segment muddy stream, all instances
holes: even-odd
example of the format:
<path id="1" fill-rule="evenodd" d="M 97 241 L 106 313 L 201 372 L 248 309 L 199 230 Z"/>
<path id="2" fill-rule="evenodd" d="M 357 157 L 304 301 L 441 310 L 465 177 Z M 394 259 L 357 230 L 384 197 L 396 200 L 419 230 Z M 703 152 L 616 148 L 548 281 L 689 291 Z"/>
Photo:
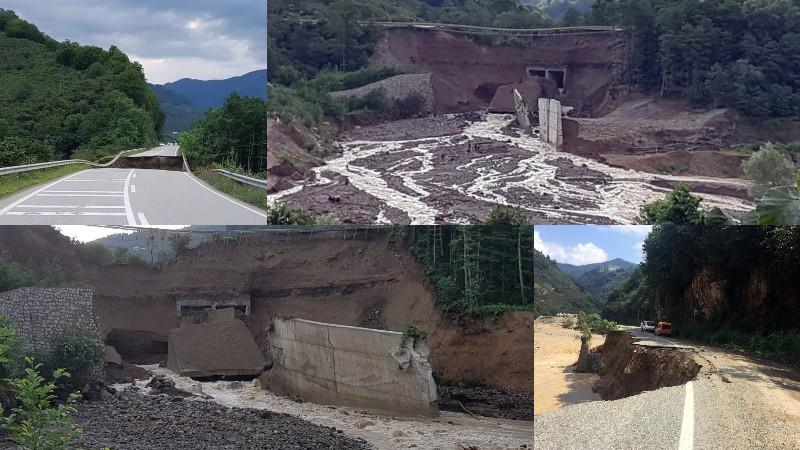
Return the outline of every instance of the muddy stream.
<path id="1" fill-rule="evenodd" d="M 384 211 L 388 208 L 403 211 L 413 224 L 431 224 L 438 218 L 451 223 L 469 223 L 472 219 L 469 204 L 486 211 L 496 204 L 518 206 L 547 221 L 566 223 L 581 221 L 615 222 L 623 224 L 635 222 L 642 205 L 661 198 L 670 190 L 657 186 L 653 182 L 676 182 L 701 183 L 740 188 L 748 186 L 745 180 L 703 177 L 660 175 L 613 167 L 595 160 L 552 149 L 533 136 L 517 135 L 502 132 L 513 120 L 513 115 L 484 114 L 480 120 L 468 122 L 461 134 L 408 140 L 357 140 L 341 143 L 343 154 L 314 169 L 314 176 L 286 190 L 270 195 L 270 202 L 281 200 L 302 208 L 304 188 L 331 185 L 331 193 L 338 179 L 346 178 L 349 185 L 376 198 L 380 205 L 374 216 L 374 223 L 389 223 Z M 739 198 L 710 194 L 698 194 L 704 197 L 704 207 L 718 207 L 728 212 L 741 213 L 752 209 L 752 204 Z M 490 151 L 468 153 L 466 142 L 492 142 Z"/>

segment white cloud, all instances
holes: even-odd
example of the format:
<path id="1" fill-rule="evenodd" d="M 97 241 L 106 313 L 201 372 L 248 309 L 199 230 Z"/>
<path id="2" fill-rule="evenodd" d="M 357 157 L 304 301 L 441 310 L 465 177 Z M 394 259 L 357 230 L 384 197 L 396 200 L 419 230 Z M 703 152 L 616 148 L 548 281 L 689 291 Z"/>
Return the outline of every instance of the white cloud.
<path id="1" fill-rule="evenodd" d="M 593 243 L 580 243 L 570 248 L 565 247 L 557 243 L 545 242 L 537 231 L 534 231 L 534 248 L 558 262 L 576 265 L 583 265 L 608 261 L 608 255 L 604 250 Z"/>

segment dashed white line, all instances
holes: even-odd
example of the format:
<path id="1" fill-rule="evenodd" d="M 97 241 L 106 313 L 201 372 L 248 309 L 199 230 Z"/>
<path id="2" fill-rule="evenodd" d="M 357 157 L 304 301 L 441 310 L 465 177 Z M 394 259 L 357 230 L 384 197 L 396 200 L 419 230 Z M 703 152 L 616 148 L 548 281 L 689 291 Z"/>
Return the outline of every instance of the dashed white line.
<path id="1" fill-rule="evenodd" d="M 140 225 L 144 226 L 148 226 L 150 225 L 145 216 L 142 212 L 138 212 L 137 215 L 139 219 Z"/>
<path id="2" fill-rule="evenodd" d="M 136 220 L 134 216 L 130 201 L 129 188 L 131 179 L 134 174 L 134 168 L 127 175 L 124 190 L 124 200 L 125 214 L 127 218 L 127 225 L 136 225 Z"/>
<path id="3" fill-rule="evenodd" d="M 679 445 L 679 450 L 693 450 L 694 434 L 694 405 L 693 384 L 690 380 L 686 385 L 686 394 L 681 427 L 681 431 Z"/>
<path id="4" fill-rule="evenodd" d="M 135 185 L 131 185 L 131 193 L 135 193 L 136 192 Z"/>

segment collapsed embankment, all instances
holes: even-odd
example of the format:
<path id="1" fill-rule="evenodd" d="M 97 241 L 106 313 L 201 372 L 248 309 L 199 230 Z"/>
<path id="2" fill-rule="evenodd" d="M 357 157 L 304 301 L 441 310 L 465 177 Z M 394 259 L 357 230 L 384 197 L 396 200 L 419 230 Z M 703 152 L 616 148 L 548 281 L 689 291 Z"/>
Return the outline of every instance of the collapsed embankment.
<path id="1" fill-rule="evenodd" d="M 500 86 L 523 82 L 548 73 L 564 92 L 566 103 L 583 111 L 595 110 L 606 101 L 609 91 L 619 75 L 624 62 L 621 58 L 626 45 L 624 34 L 615 32 L 577 35 L 559 34 L 530 37 L 524 46 L 484 46 L 467 36 L 433 30 L 411 29 L 393 29 L 387 31 L 377 46 L 371 64 L 380 65 L 400 66 L 407 70 L 431 74 L 431 86 L 434 98 L 434 112 L 439 113 L 454 113 L 480 110 L 488 106 Z"/>
<path id="2" fill-rule="evenodd" d="M 681 385 L 696 378 L 703 366 L 691 350 L 671 348 L 653 348 L 634 345 L 635 338 L 627 332 L 617 331 L 608 333 L 604 344 L 592 351 L 592 358 L 596 359 L 595 368 L 600 377 L 593 387 L 593 391 L 598 392 L 604 400 L 616 400 L 663 387 Z"/>
<path id="3" fill-rule="evenodd" d="M 240 241 L 217 241 L 186 252 L 161 270 L 134 266 L 101 267 L 81 259 L 67 239 L 48 227 L 9 227 L 0 237 L 0 248 L 18 261 L 44 266 L 50 261 L 60 264 L 68 278 L 93 288 L 100 333 L 130 362 L 151 363 L 165 360 L 169 330 L 180 324 L 176 311 L 176 299 L 188 298 L 222 299 L 250 295 L 252 311 L 245 321 L 262 349 L 266 349 L 266 330 L 275 314 L 329 323 L 401 331 L 410 322 L 427 331 L 433 368 L 445 384 L 489 385 L 529 393 L 532 362 L 532 315 L 528 313 L 510 313 L 498 318 L 458 323 L 447 318 L 437 307 L 434 288 L 413 256 L 395 244 L 388 233 L 373 231 L 356 239 L 337 232 L 337 238 L 295 233 L 274 233 L 241 237 Z"/>

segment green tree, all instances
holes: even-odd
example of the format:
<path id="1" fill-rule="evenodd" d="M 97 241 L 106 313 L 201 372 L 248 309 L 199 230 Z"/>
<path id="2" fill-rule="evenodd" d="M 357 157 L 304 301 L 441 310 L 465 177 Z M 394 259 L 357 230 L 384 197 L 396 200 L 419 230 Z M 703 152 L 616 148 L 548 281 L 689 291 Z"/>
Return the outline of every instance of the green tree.
<path id="1" fill-rule="evenodd" d="M 81 430 L 75 426 L 72 416 L 76 411 L 75 405 L 80 396 L 74 393 L 69 396 L 65 402 L 57 403 L 57 396 L 53 393 L 57 390 L 56 382 L 71 375 L 62 369 L 55 370 L 49 383 L 38 373 L 42 365 L 34 365 L 33 359 L 26 358 L 27 367 L 23 378 L 6 380 L 15 396 L 18 404 L 8 415 L 0 406 L 0 417 L 3 417 L 4 426 L 10 433 L 12 440 L 26 449 L 35 450 L 54 450 L 71 448 L 71 442 L 80 435 Z"/>
<path id="2" fill-rule="evenodd" d="M 702 198 L 692 195 L 688 185 L 681 183 L 678 187 L 664 198 L 643 206 L 640 215 L 640 222 L 646 224 L 660 224 L 664 223 L 683 224 L 703 224 L 704 214 L 700 207 Z"/>
<path id="3" fill-rule="evenodd" d="M 773 143 L 768 143 L 761 147 L 759 151 L 753 154 L 743 165 L 743 169 L 746 176 L 754 181 L 754 185 L 748 190 L 753 197 L 761 197 L 769 190 L 776 187 L 784 187 L 793 184 L 796 180 L 796 170 L 793 163 L 786 158 Z"/>

